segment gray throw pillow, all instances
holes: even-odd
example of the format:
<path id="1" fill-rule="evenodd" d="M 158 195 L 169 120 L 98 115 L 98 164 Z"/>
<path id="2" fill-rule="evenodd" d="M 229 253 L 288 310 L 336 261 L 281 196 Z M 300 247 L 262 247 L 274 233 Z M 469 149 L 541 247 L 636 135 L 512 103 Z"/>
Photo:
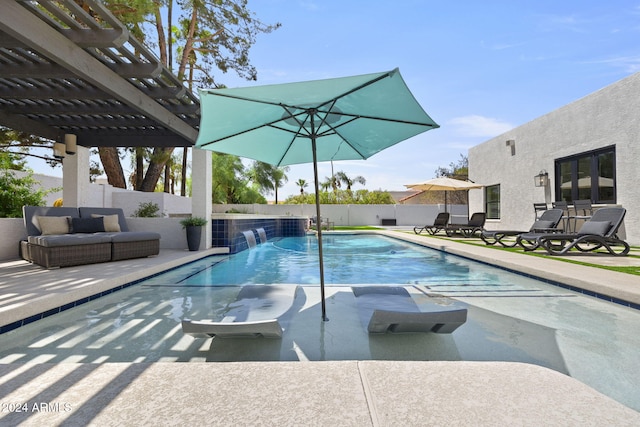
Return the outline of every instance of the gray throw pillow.
<path id="1" fill-rule="evenodd" d="M 103 232 L 105 231 L 104 222 L 103 218 L 71 218 L 70 227 L 70 233 L 90 233 Z"/>

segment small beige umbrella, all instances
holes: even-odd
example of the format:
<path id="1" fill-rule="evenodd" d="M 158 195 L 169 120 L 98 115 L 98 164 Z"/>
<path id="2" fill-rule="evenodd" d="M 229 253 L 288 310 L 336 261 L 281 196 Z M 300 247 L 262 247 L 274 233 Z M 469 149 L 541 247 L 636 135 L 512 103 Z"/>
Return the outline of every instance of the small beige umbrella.
<path id="1" fill-rule="evenodd" d="M 483 188 L 484 185 L 479 184 L 468 181 L 464 181 L 446 177 L 438 177 L 420 183 L 404 185 L 406 187 L 414 190 L 427 191 L 445 191 L 445 213 L 447 210 L 447 191 L 459 191 L 472 189 Z"/>

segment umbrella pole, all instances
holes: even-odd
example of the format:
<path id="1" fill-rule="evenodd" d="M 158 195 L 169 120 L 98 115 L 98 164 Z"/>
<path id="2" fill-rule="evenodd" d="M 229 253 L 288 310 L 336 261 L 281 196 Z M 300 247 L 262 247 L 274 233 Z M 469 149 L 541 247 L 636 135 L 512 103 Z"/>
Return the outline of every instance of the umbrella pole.
<path id="1" fill-rule="evenodd" d="M 319 259 L 320 281 L 321 300 L 322 320 L 327 321 L 329 320 L 326 315 L 325 293 L 324 278 L 323 253 L 320 207 L 320 202 L 318 178 L 317 164 L 316 143 L 315 137 L 311 137 L 313 158 L 314 178 L 315 195 L 316 209 L 316 221 L 317 231 L 318 247 Z"/>

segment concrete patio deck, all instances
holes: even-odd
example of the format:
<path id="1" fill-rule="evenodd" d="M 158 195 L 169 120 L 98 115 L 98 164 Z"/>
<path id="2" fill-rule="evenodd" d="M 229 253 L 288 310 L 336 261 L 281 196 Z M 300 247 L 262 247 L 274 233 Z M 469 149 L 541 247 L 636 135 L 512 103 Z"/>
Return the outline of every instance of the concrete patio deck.
<path id="1" fill-rule="evenodd" d="M 197 363 L 10 364 L 0 365 L 0 425 L 203 425 L 504 425 L 640 425 L 640 414 L 572 378 L 539 366 L 505 362 L 368 361 Z M 0 263 L 0 326 L 11 323 L 216 252 L 212 250 L 193 253 L 182 251 L 162 251 L 158 257 L 52 270 L 45 270 L 22 261 Z M 636 276 L 566 263 L 554 259 L 535 257 L 456 242 L 452 240 L 427 238 L 389 230 L 383 232 L 448 252 L 582 288 L 640 305 L 640 279 Z M 612 262 L 612 257 L 591 257 L 590 262 Z M 637 264 L 636 258 L 615 258 L 617 262 Z"/>

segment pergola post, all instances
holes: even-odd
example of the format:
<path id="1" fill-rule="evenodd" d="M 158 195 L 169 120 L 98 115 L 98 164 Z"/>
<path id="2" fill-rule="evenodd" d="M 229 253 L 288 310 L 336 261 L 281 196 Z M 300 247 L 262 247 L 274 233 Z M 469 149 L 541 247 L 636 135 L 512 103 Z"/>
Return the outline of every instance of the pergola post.
<path id="1" fill-rule="evenodd" d="M 89 189 L 90 181 L 90 171 L 89 164 L 90 152 L 89 148 L 78 146 L 75 154 L 71 155 L 66 155 L 63 159 L 63 202 L 65 207 L 81 207 L 88 206 Z"/>
<path id="2" fill-rule="evenodd" d="M 207 224 L 205 228 L 204 238 L 201 240 L 200 249 L 212 248 L 212 225 L 211 221 L 212 211 L 212 151 L 193 148 L 192 153 L 192 216 L 207 218 Z"/>

